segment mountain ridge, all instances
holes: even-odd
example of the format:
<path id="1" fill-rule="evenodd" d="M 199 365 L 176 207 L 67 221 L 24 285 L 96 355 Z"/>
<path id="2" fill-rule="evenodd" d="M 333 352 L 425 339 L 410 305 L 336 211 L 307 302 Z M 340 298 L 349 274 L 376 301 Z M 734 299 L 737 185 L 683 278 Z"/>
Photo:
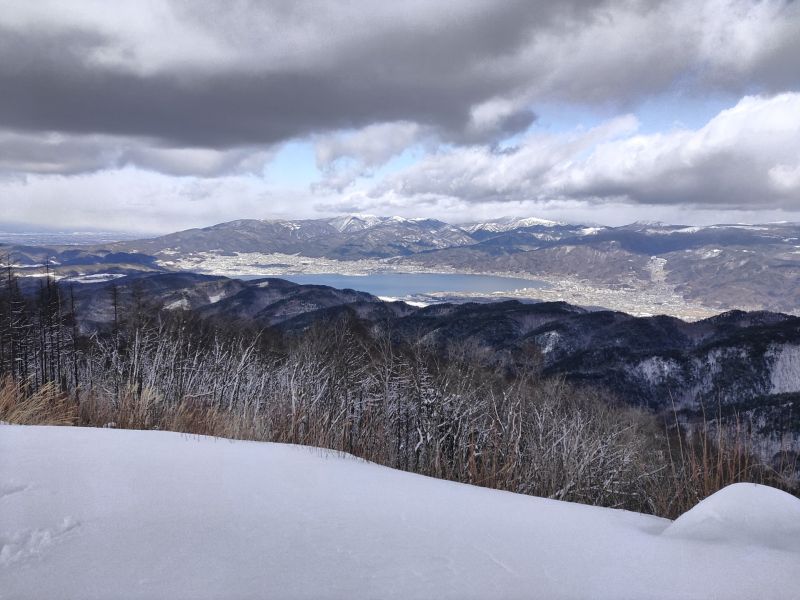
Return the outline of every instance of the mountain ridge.
<path id="1" fill-rule="evenodd" d="M 416 272 L 508 275 L 547 281 L 554 291 L 543 299 L 565 299 L 573 303 L 605 306 L 632 312 L 638 304 L 643 312 L 701 317 L 731 309 L 800 311 L 800 223 L 739 224 L 696 226 L 637 223 L 612 228 L 558 223 L 535 218 L 519 219 L 504 218 L 460 227 L 438 220 L 353 214 L 321 219 L 289 220 L 243 219 L 151 238 L 83 246 L 31 245 L 4 245 L 0 252 L 13 255 L 13 264 L 31 272 L 48 261 L 55 275 L 67 277 L 106 272 L 123 274 L 141 271 L 192 271 L 221 274 L 278 276 L 293 273 L 343 273 Z"/>

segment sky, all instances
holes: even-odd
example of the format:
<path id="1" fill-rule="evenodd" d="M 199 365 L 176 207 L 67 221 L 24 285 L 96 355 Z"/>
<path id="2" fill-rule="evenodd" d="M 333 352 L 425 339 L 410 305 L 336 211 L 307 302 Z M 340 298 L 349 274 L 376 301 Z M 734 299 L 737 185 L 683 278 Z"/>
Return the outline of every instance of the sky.
<path id="1" fill-rule="evenodd" d="M 315 218 L 350 212 L 437 218 L 457 224 L 509 215 L 614 225 L 645 219 L 685 224 L 800 220 L 800 1 L 777 0 L 620 0 L 616 1 L 464 0 L 455 1 L 153 0 L 0 0 L 0 226 L 166 232 L 241 218 Z"/>

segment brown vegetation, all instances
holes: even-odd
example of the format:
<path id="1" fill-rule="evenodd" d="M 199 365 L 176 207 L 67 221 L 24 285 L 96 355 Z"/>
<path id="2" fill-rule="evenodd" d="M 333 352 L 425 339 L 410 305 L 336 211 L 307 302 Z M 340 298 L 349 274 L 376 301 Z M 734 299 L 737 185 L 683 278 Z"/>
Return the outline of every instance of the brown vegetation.
<path id="1" fill-rule="evenodd" d="M 77 419 L 77 404 L 70 399 L 53 384 L 47 384 L 33 391 L 27 387 L 14 381 L 9 376 L 0 382 L 0 422 L 12 424 L 43 425 L 74 425 Z"/>

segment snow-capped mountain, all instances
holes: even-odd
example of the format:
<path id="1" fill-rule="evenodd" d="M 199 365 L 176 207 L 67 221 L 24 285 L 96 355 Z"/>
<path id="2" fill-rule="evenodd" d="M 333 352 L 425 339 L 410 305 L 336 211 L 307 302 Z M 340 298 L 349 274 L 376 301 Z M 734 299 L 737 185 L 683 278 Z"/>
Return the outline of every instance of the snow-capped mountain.
<path id="1" fill-rule="evenodd" d="M 304 256 L 343 259 L 385 258 L 409 255 L 423 251 L 454 247 L 474 243 L 475 239 L 463 229 L 435 219 L 410 219 L 402 217 L 380 217 L 368 215 L 348 215 L 325 219 L 293 220 L 259 220 L 251 219 L 232 221 L 204 228 L 187 230 L 151 239 L 117 244 L 118 249 L 157 256 L 180 256 L 192 253 L 206 252 L 223 253 L 299 254 Z"/>
<path id="2" fill-rule="evenodd" d="M 334 217 L 326 220 L 341 233 L 349 233 L 370 228 L 383 222 L 386 218 L 367 214 L 352 214 Z"/>
<path id="3" fill-rule="evenodd" d="M 462 229 L 444 222 L 433 219 L 410 219 L 395 216 L 381 219 L 370 226 L 354 231 L 346 232 L 346 237 L 326 255 L 342 259 L 373 258 L 377 257 L 382 258 L 397 256 L 406 256 L 430 250 L 462 246 L 474 243 L 475 239 Z"/>
<path id="4" fill-rule="evenodd" d="M 483 232 L 496 233 L 531 227 L 556 227 L 565 224 L 560 222 L 543 219 L 535 217 L 526 217 L 522 218 L 514 217 L 504 217 L 484 222 L 470 223 L 462 225 L 462 229 L 470 233 Z"/>

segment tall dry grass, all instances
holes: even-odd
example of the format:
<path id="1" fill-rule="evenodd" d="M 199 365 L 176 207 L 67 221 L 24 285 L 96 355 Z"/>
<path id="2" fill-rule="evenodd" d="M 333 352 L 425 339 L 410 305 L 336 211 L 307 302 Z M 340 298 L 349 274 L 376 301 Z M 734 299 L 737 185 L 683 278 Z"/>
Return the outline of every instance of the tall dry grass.
<path id="1" fill-rule="evenodd" d="M 691 424 L 684 433 L 680 427 L 675 427 L 664 437 L 668 448 L 669 470 L 660 487 L 654 495 L 657 506 L 654 512 L 660 515 L 675 518 L 704 499 L 730 484 L 747 482 L 773 486 L 797 494 L 800 490 L 797 483 L 798 466 L 797 457 L 782 447 L 779 452 L 780 458 L 777 465 L 770 465 L 759 459 L 754 436 L 749 422 L 736 414 L 730 421 L 710 420 L 705 417 L 699 422 Z"/>
<path id="2" fill-rule="evenodd" d="M 74 400 L 59 390 L 57 385 L 49 383 L 32 392 L 26 384 L 15 381 L 10 377 L 6 377 L 0 383 L 0 421 L 12 424 L 45 425 L 72 425 L 76 423 L 78 415 L 78 407 Z"/>

